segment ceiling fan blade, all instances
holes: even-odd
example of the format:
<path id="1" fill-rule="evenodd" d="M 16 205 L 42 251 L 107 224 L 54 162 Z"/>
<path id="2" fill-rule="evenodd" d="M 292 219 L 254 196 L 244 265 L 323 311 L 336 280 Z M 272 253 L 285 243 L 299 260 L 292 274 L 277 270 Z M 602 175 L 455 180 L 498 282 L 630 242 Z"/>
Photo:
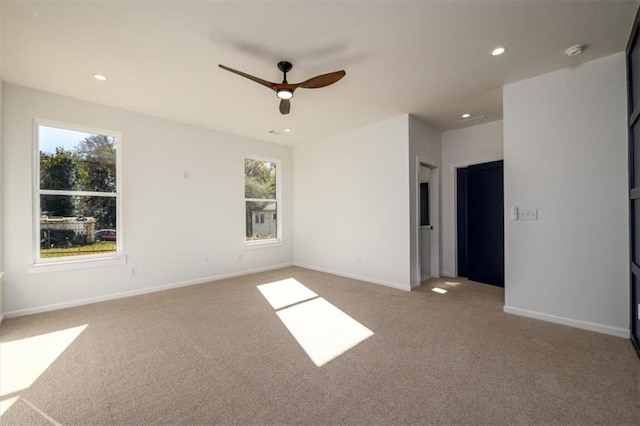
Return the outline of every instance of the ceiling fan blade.
<path id="1" fill-rule="evenodd" d="M 289 114 L 290 110 L 290 100 L 286 99 L 282 99 L 280 103 L 279 109 L 282 115 L 284 115 Z"/>
<path id="2" fill-rule="evenodd" d="M 258 83 L 271 89 L 273 89 L 276 84 L 259 78 L 245 73 L 225 66 L 219 63 L 219 67 L 223 69 L 239 75 Z"/>
<path id="3" fill-rule="evenodd" d="M 346 75 L 346 71 L 343 70 L 334 72 L 317 76 L 307 80 L 297 85 L 299 87 L 312 89 L 315 88 L 321 88 L 332 84 L 338 81 Z"/>

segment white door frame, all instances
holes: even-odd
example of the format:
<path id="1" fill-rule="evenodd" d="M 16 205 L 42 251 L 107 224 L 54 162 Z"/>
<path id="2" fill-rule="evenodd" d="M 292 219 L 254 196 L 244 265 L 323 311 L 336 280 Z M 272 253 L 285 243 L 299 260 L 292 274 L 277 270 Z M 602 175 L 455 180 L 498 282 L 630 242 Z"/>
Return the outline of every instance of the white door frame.
<path id="1" fill-rule="evenodd" d="M 415 174 L 414 178 L 415 184 L 415 222 L 413 225 L 415 232 L 414 261 L 416 282 L 412 284 L 413 289 L 421 284 L 420 227 L 420 179 L 419 174 L 421 165 L 425 166 L 431 169 L 431 173 L 429 189 L 430 219 L 430 223 L 433 228 L 431 242 L 431 277 L 440 277 L 440 189 L 440 168 L 435 160 L 417 154 L 415 162 Z"/>

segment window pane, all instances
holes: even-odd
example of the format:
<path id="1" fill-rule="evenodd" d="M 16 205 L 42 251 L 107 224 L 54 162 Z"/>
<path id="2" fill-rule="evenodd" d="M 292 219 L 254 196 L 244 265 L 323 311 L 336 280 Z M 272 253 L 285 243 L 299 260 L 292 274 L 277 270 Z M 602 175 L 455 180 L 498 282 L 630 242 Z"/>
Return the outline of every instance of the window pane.
<path id="1" fill-rule="evenodd" d="M 44 126 L 39 126 L 39 151 L 40 189 L 106 192 L 116 192 L 116 139 L 111 136 L 87 133 Z"/>
<path id="2" fill-rule="evenodd" d="M 277 202 L 264 202 L 246 201 L 246 240 L 248 241 L 268 239 L 275 239 L 277 236 L 277 221 L 274 219 L 272 214 L 264 214 L 276 212 L 277 206 Z"/>
<path id="3" fill-rule="evenodd" d="M 262 199 L 276 199 L 276 164 L 271 162 L 251 159 L 245 159 L 245 198 Z"/>
<path id="4" fill-rule="evenodd" d="M 86 196 L 46 195 L 40 195 L 40 257 L 44 258 L 98 254 L 116 251 L 116 197 Z"/>

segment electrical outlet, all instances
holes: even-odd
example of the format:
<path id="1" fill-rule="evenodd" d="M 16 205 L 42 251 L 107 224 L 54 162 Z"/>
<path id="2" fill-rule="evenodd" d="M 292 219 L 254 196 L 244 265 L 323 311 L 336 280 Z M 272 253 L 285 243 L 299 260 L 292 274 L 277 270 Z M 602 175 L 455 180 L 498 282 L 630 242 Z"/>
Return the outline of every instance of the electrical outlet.
<path id="1" fill-rule="evenodd" d="M 130 272 L 131 276 L 132 277 L 136 277 L 137 275 L 137 267 L 132 267 Z"/>
<path id="2" fill-rule="evenodd" d="M 518 211 L 518 220 L 533 220 L 533 221 L 537 220 L 537 209 L 529 209 L 519 208 Z"/>
<path id="3" fill-rule="evenodd" d="M 206 257 L 202 259 L 202 265 L 207 265 L 209 263 L 209 259 Z"/>

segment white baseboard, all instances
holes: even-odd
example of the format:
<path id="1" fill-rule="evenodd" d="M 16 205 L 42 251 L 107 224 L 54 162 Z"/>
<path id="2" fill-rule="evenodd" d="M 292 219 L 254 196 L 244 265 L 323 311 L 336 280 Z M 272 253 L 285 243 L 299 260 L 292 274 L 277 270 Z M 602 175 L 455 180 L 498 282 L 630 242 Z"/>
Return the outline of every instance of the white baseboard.
<path id="1" fill-rule="evenodd" d="M 177 288 L 208 283 L 225 279 L 283 268 L 293 266 L 292 262 L 287 263 L 252 269 L 190 280 L 130 291 L 95 297 L 75 300 L 73 301 L 18 310 L 4 313 L 3 318 L 12 318 L 63 309 L 78 306 L 101 302 L 152 293 Z"/>
<path id="2" fill-rule="evenodd" d="M 523 309 L 506 306 L 503 306 L 503 311 L 507 313 L 545 321 L 587 330 L 629 339 L 630 337 L 630 330 L 622 328 L 608 326 L 600 324 L 566 318 Z"/>
<path id="3" fill-rule="evenodd" d="M 354 274 L 346 273 L 322 267 L 295 262 L 294 261 L 294 266 L 317 271 L 322 272 L 366 282 L 393 288 L 396 289 L 406 291 L 411 291 L 411 288 L 401 284 L 367 277 L 359 276 Z"/>

